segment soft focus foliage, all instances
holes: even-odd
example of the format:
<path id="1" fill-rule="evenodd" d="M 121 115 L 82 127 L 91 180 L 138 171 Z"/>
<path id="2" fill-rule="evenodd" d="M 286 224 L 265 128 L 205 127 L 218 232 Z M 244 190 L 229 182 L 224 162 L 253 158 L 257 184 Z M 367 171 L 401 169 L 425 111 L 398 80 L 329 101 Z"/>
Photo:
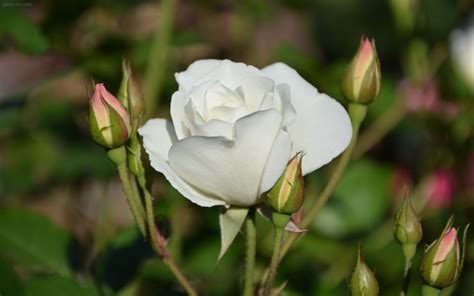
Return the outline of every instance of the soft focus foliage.
<path id="1" fill-rule="evenodd" d="M 375 39 L 382 72 L 381 94 L 369 107 L 354 158 L 328 203 L 318 214 L 305 236 L 294 244 L 280 267 L 276 282 L 288 281 L 284 295 L 349 295 L 347 284 L 354 266 L 359 242 L 364 245 L 365 260 L 377 278 L 382 296 L 399 295 L 404 268 L 403 252 L 393 236 L 393 219 L 401 205 L 406 186 L 410 187 L 412 205 L 422 218 L 423 236 L 413 262 L 418 267 L 424 245 L 436 240 L 451 212 L 456 216 L 456 225 L 472 224 L 474 215 L 474 99 L 468 71 L 469 59 L 462 63 L 452 42 L 467 32 L 474 10 L 473 2 L 464 0 L 414 0 L 410 1 L 346 0 L 205 1 L 5 0 L 0 7 L 0 295 L 185 295 L 169 271 L 143 240 L 132 220 L 113 166 L 102 149 L 90 140 L 87 126 L 88 102 L 94 81 L 104 83 L 112 94 L 117 95 L 121 78 L 122 56 L 130 61 L 136 81 L 144 86 L 146 100 L 156 98 L 157 110 L 152 110 L 153 117 L 169 118 L 171 96 L 177 89 L 174 72 L 182 72 L 194 60 L 213 58 L 240 61 L 260 68 L 281 61 L 296 69 L 308 82 L 345 105 L 340 89 L 341 78 L 357 47 L 361 34 Z M 242 280 L 239 276 L 243 268 L 243 241 L 239 235 L 220 262 L 216 264 L 220 243 L 217 208 L 200 208 L 182 197 L 161 175 L 152 172 L 156 219 L 169 238 L 169 247 L 173 256 L 202 295 L 238 295 Z M 452 295 L 471 296 L 474 292 L 474 237 L 471 233 L 467 238 L 465 266 Z M 271 253 L 271 222 L 259 217 L 258 222 L 257 274 L 266 267 Z M 305 177 L 305 207 L 316 200 L 334 167 L 330 164 Z M 172 34 L 162 40 L 154 33 L 166 13 L 159 3 L 175 3 Z M 418 296 L 422 278 L 414 271 L 409 295 Z M 152 50 L 160 41 L 168 47 L 167 56 Z M 158 73 L 149 67 L 159 61 Z"/>

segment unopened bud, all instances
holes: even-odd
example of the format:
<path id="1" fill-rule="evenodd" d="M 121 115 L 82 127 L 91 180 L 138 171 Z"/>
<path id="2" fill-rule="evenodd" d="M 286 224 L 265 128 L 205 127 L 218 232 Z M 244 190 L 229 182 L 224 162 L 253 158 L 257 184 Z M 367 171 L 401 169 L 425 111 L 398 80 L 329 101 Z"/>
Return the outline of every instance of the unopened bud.
<path id="1" fill-rule="evenodd" d="M 395 237 L 400 244 L 405 245 L 417 245 L 421 241 L 422 237 L 422 227 L 420 223 L 416 213 L 413 208 L 408 194 L 406 194 L 403 204 L 401 208 L 396 217 L 395 226 Z"/>
<path id="2" fill-rule="evenodd" d="M 463 252 L 461 255 L 459 243 L 457 236 L 457 230 L 452 227 L 452 219 L 450 219 L 447 224 L 440 237 L 427 248 L 420 265 L 420 273 L 426 283 L 431 286 L 437 288 L 444 288 L 454 283 L 458 278 L 461 272 L 464 263 L 465 239 L 468 227 L 465 228 L 463 242 Z"/>
<path id="3" fill-rule="evenodd" d="M 362 247 L 359 247 L 357 262 L 353 273 L 351 277 L 350 284 L 350 290 L 352 296 L 374 296 L 378 295 L 379 289 L 377 280 L 375 276 L 371 270 L 364 261 Z"/>
<path id="4" fill-rule="evenodd" d="M 108 92 L 103 84 L 97 84 L 90 100 L 88 124 L 91 136 L 94 141 L 105 148 L 114 148 L 123 145 L 128 138 L 130 133 L 130 124 L 128 115 L 125 109 L 121 104 L 118 99 Z"/>
<path id="5" fill-rule="evenodd" d="M 289 162 L 286 169 L 274 186 L 268 193 L 268 202 L 275 212 L 285 214 L 291 214 L 299 210 L 303 203 L 304 199 L 304 181 L 301 168 L 303 153 L 299 151 Z"/>
<path id="6" fill-rule="evenodd" d="M 395 224 L 394 234 L 397 241 L 401 244 L 405 259 L 405 275 L 407 274 L 412 265 L 412 261 L 416 251 L 418 243 L 422 240 L 422 227 L 416 214 L 411 204 L 408 192 L 407 192 L 401 208 L 396 217 Z"/>
<path id="7" fill-rule="evenodd" d="M 350 102 L 364 104 L 369 104 L 378 96 L 381 86 L 381 75 L 380 64 L 377 53 L 374 40 L 370 40 L 365 37 L 361 37 L 360 46 L 356 54 L 347 68 L 343 78 L 341 88 L 344 95 Z"/>
<path id="8" fill-rule="evenodd" d="M 122 79 L 119 91 L 118 97 L 121 102 L 128 112 L 130 117 L 131 123 L 132 131 L 136 131 L 136 129 L 140 126 L 142 117 L 145 109 L 145 104 L 143 94 L 140 87 L 133 74 L 132 70 L 128 61 L 124 60 L 122 63 Z"/>

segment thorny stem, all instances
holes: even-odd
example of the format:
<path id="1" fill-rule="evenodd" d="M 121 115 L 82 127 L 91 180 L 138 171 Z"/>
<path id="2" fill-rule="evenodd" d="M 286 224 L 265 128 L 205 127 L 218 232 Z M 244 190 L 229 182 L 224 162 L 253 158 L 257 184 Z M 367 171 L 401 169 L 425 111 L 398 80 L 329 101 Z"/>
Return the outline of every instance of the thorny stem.
<path id="1" fill-rule="evenodd" d="M 163 261 L 168 267 L 185 290 L 189 296 L 196 296 L 197 293 L 192 286 L 189 281 L 184 275 L 172 259 L 168 252 L 166 248 L 166 239 L 164 238 L 156 227 L 154 218 L 155 219 L 153 211 L 153 200 L 152 196 L 148 190 L 146 186 L 146 182 L 144 174 L 140 174 L 138 178 L 138 182 L 144 194 L 145 204 L 147 219 L 148 230 L 153 250 L 159 255 L 161 256 Z"/>
<path id="2" fill-rule="evenodd" d="M 251 209 L 245 223 L 246 223 L 246 262 L 244 280 L 244 287 L 243 296 L 253 296 L 253 279 L 255 262 L 256 248 L 256 238 L 255 217 L 255 213 L 253 209 Z"/>
<path id="3" fill-rule="evenodd" d="M 142 234 L 145 238 L 150 237 L 150 241 L 153 249 L 162 259 L 185 290 L 189 296 L 196 296 L 197 294 L 189 282 L 171 258 L 166 248 L 166 239 L 164 238 L 156 227 L 154 220 L 153 205 L 152 197 L 147 188 L 144 169 L 142 163 L 139 161 L 139 171 L 138 176 L 130 176 L 127 167 L 127 153 L 125 147 L 121 145 L 121 147 L 109 150 L 107 154 L 109 157 L 117 166 L 119 174 L 130 208 Z M 140 193 L 138 188 L 134 189 L 130 179 L 136 184 L 137 179 L 145 198 L 145 203 L 146 219 L 148 227 L 148 236 L 144 217 L 140 215 L 139 208 L 137 202 L 139 202 L 142 208 L 140 195 L 133 195 Z"/>
<path id="4" fill-rule="evenodd" d="M 283 228 L 274 225 L 274 241 L 273 252 L 270 265 L 267 279 L 264 285 L 264 289 L 263 294 L 265 296 L 272 296 L 272 289 L 275 277 L 277 272 L 279 261 L 281 246 L 283 235 Z"/>
<path id="5" fill-rule="evenodd" d="M 132 187 L 128 174 L 127 169 L 125 164 L 118 164 L 117 166 L 119 174 L 128 203 L 135 221 L 137 224 L 140 231 L 145 238 L 147 237 L 146 227 L 145 224 L 144 217 L 140 214 L 138 206 L 135 198 L 133 194 Z"/>

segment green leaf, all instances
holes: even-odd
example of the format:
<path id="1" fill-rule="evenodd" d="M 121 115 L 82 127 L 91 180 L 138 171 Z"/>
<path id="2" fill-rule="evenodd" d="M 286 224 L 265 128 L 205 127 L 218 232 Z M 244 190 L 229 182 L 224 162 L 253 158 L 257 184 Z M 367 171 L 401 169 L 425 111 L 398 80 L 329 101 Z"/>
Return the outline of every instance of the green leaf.
<path id="1" fill-rule="evenodd" d="M 54 276 L 56 277 L 46 277 L 48 278 L 39 277 L 31 279 L 26 283 L 25 288 L 25 296 L 37 296 L 52 295 L 83 296 L 94 296 L 98 295 L 97 291 L 92 284 L 88 283 L 81 285 L 73 279 L 66 277 Z"/>
<path id="2" fill-rule="evenodd" d="M 42 54 L 48 47 L 48 43 L 45 37 L 37 26 L 23 15 L 19 10 L 12 8 L 5 9 L 1 9 L 0 14 L 0 37 L 5 33 L 14 39 L 19 50 L 28 54 Z"/>
<path id="3" fill-rule="evenodd" d="M 219 222 L 221 234 L 221 249 L 218 258 L 220 260 L 232 243 L 235 238 L 239 232 L 246 217 L 249 209 L 247 208 L 229 208 L 220 214 L 219 218 Z"/>
<path id="4" fill-rule="evenodd" d="M 0 211 L 0 256 L 23 268 L 38 271 L 42 271 L 55 272 L 62 275 L 70 275 L 71 272 L 68 260 L 68 247 L 71 240 L 67 232 L 56 227 L 53 223 L 43 216 L 19 210 L 11 209 L 4 209 Z"/>
<path id="5" fill-rule="evenodd" d="M 22 286 L 20 281 L 12 267 L 2 260 L 0 260 L 0 294 L 3 296 L 13 296 L 24 295 Z"/>

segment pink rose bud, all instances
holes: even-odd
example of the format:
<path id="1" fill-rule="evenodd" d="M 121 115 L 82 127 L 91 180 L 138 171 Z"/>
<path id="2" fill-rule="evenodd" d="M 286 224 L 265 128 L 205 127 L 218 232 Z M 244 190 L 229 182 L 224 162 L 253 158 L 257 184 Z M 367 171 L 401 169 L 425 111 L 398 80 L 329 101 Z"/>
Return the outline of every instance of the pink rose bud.
<path id="1" fill-rule="evenodd" d="M 359 247 L 357 262 L 353 273 L 350 280 L 350 290 L 352 296 L 377 296 L 379 293 L 379 288 L 377 280 L 374 274 L 364 261 L 362 247 Z"/>
<path id="2" fill-rule="evenodd" d="M 426 250 L 420 265 L 420 273 L 426 283 L 433 287 L 441 289 L 454 283 L 458 278 L 461 272 L 464 263 L 465 241 L 468 226 L 465 228 L 463 242 L 463 252 L 461 255 L 459 243 L 457 236 L 457 231 L 455 228 L 451 227 L 453 219 L 450 219 L 445 229 L 438 240 L 432 243 Z"/>
<path id="3" fill-rule="evenodd" d="M 268 198 L 268 202 L 273 209 L 275 211 L 282 214 L 287 214 L 289 215 L 294 213 L 300 209 L 304 200 L 304 181 L 301 168 L 303 153 L 299 152 L 290 160 L 285 171 L 273 187 L 267 194 Z"/>
<path id="4" fill-rule="evenodd" d="M 361 37 L 360 46 L 356 54 L 349 65 L 343 78 L 341 88 L 344 95 L 348 100 L 354 103 L 369 104 L 378 96 L 381 86 L 381 75 L 380 64 L 377 53 L 374 40 L 370 40 L 365 37 Z"/>
<path id="5" fill-rule="evenodd" d="M 89 118 L 89 129 L 92 139 L 98 144 L 106 148 L 115 148 L 123 145 L 128 138 L 130 133 L 130 124 L 127 112 L 118 99 L 108 92 L 103 84 L 96 84 L 93 95 L 90 99 Z"/>

